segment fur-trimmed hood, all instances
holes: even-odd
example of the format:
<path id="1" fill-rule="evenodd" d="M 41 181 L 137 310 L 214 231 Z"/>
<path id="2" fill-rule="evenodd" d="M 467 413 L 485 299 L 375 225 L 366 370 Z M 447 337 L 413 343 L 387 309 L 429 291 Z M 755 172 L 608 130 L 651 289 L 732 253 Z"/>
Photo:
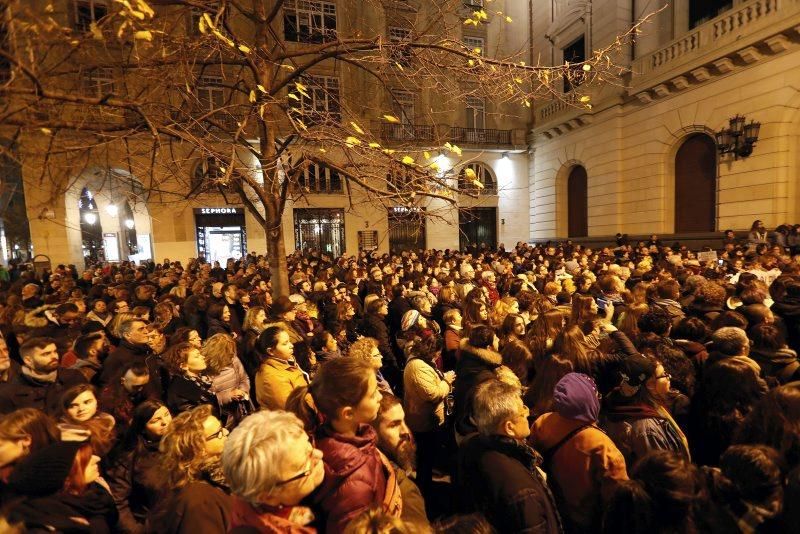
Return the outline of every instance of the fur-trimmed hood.
<path id="1" fill-rule="evenodd" d="M 24 321 L 24 325 L 30 328 L 41 328 L 46 327 L 53 323 L 51 319 L 53 311 L 59 306 L 56 305 L 44 305 L 33 309 L 25 314 Z"/>
<path id="2" fill-rule="evenodd" d="M 468 339 L 465 338 L 460 341 L 460 349 L 462 358 L 471 356 L 490 366 L 499 366 L 503 363 L 501 354 L 490 348 L 483 349 L 474 347 L 468 343 Z"/>

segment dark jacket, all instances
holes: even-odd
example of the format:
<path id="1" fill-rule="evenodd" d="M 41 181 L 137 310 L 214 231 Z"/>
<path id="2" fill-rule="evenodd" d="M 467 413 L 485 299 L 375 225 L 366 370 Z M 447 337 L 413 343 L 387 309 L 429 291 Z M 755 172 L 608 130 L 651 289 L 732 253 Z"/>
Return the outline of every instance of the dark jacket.
<path id="1" fill-rule="evenodd" d="M 366 509 L 384 501 L 388 491 L 400 491 L 396 488 L 388 488 L 389 479 L 397 486 L 394 473 L 377 448 L 376 444 L 377 436 L 374 429 L 368 425 L 360 425 L 356 437 L 347 437 L 337 433 L 329 426 L 323 425 L 317 433 L 317 448 L 322 451 L 325 470 L 325 477 L 315 496 L 315 501 L 325 515 L 325 532 L 331 534 L 342 532 L 348 523 Z"/>
<path id="2" fill-rule="evenodd" d="M 797 354 L 794 350 L 787 348 L 783 348 L 774 351 L 770 350 L 751 348 L 749 356 L 759 364 L 763 372 L 763 377 L 775 377 L 782 384 L 798 380 L 800 380 L 800 361 Z"/>
<path id="3" fill-rule="evenodd" d="M 460 447 L 458 454 L 457 487 L 460 513 L 481 512 L 498 532 L 519 533 L 563 533 L 561 522 L 553 496 L 537 466 L 541 462 L 538 454 L 523 442 L 506 437 L 475 435 Z"/>
<path id="4" fill-rule="evenodd" d="M 207 404 L 211 406 L 215 413 L 219 414 L 219 409 L 216 397 L 211 390 L 211 383 L 199 378 L 190 378 L 184 375 L 175 375 L 172 380 L 168 389 L 166 399 L 166 405 L 174 415 L 186 411 L 203 404 Z"/>
<path id="5" fill-rule="evenodd" d="M 103 370 L 98 381 L 101 388 L 107 385 L 118 378 L 124 367 L 138 361 L 146 362 L 147 358 L 152 355 L 152 351 L 148 345 L 134 344 L 122 339 L 119 346 L 107 357 L 103 364 Z"/>
<path id="6" fill-rule="evenodd" d="M 668 450 L 689 460 L 690 456 L 685 439 L 679 427 L 671 421 L 665 412 L 644 404 L 636 404 L 616 403 L 612 400 L 609 405 L 604 417 L 602 426 L 614 443 L 626 458 L 626 465 L 632 466 L 640 459 L 648 453 L 654 450 Z"/>
<path id="7" fill-rule="evenodd" d="M 97 483 L 91 483 L 81 495 L 57 494 L 44 497 L 26 498 L 12 505 L 7 515 L 11 523 L 22 522 L 25 526 L 27 532 L 50 532 L 104 534 L 115 532 L 118 514 L 112 497 L 104 487 Z M 88 521 L 88 525 L 80 523 L 81 520 Z"/>
<path id="8" fill-rule="evenodd" d="M 787 295 L 772 305 L 771 310 L 782 318 L 786 327 L 787 339 L 787 343 L 789 347 L 796 351 L 800 350 L 800 298 Z"/>
<path id="9" fill-rule="evenodd" d="M 220 488 L 205 481 L 195 481 L 176 491 L 167 492 L 167 497 L 148 518 L 145 532 L 156 534 L 189 534 L 226 533 L 231 523 L 231 516 L 232 498 Z"/>
<path id="10" fill-rule="evenodd" d="M 39 383 L 24 375 L 21 371 L 15 375 L 6 384 L 0 384 L 0 414 L 7 414 L 21 408 L 35 408 L 54 415 L 58 410 L 61 394 L 67 389 L 75 385 L 87 383 L 86 379 L 83 374 L 76 370 L 59 368 L 55 382 L 51 383 Z"/>
<path id="11" fill-rule="evenodd" d="M 460 347 L 461 355 L 456 368 L 456 377 L 453 389 L 455 404 L 454 408 L 455 426 L 457 433 L 464 436 L 478 431 L 471 420 L 473 395 L 477 386 L 486 381 L 496 377 L 495 370 L 502 365 L 502 356 L 497 352 L 491 349 L 482 349 L 470 346 L 467 339 L 462 339 Z"/>
<path id="12" fill-rule="evenodd" d="M 398 366 L 392 351 L 388 326 L 385 319 L 376 314 L 366 314 L 363 319 L 360 325 L 360 333 L 366 337 L 372 337 L 378 341 L 378 347 L 383 358 L 383 366 Z"/>
<path id="13" fill-rule="evenodd" d="M 133 450 L 122 452 L 116 455 L 113 451 L 111 455 L 110 467 L 106 469 L 106 479 L 111 489 L 120 515 L 118 529 L 122 533 L 138 533 L 144 526 L 148 511 L 155 507 L 160 490 L 155 471 L 159 468 L 159 461 L 160 455 L 157 441 L 149 441 L 141 440 Z"/>

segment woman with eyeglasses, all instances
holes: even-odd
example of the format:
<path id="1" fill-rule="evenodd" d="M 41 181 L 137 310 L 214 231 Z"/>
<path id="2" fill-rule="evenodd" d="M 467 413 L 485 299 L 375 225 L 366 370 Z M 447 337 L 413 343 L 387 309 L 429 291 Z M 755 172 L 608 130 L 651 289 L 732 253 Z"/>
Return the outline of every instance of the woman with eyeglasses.
<path id="1" fill-rule="evenodd" d="M 639 354 L 629 355 L 620 365 L 617 373 L 619 382 L 607 397 L 605 416 L 603 427 L 626 458 L 626 463 L 631 466 L 649 452 L 655 450 L 669 450 L 690 461 L 689 445 L 685 435 L 668 410 L 665 405 L 670 393 L 670 375 L 666 373 L 663 365 L 656 359 Z"/>
<path id="2" fill-rule="evenodd" d="M 159 447 L 161 455 L 159 465 L 160 485 L 162 493 L 159 505 L 148 517 L 144 532 L 163 534 L 191 534 L 227 532 L 230 524 L 232 502 L 227 483 L 221 468 L 220 459 L 228 433 L 220 421 L 212 413 L 210 406 L 202 405 L 175 416 L 168 430 L 161 439 Z"/>
<path id="3" fill-rule="evenodd" d="M 300 505 L 301 501 L 322 483 L 325 475 L 322 452 L 316 448 L 304 430 L 302 423 L 294 414 L 278 410 L 272 411 L 264 410 L 246 417 L 231 434 L 225 444 L 222 455 L 222 466 L 234 497 L 231 522 L 231 529 L 253 528 L 261 532 L 277 532 L 308 533 L 317 532 L 307 525 L 315 518 L 310 509 Z"/>

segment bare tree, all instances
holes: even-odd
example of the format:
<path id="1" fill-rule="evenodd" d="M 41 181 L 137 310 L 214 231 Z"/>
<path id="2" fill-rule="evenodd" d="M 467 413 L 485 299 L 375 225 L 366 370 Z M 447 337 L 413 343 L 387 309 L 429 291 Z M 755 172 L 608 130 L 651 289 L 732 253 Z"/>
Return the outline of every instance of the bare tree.
<path id="1" fill-rule="evenodd" d="M 497 8 L 502 2 L 485 1 L 486 7 L 465 8 L 463 0 L 428 0 L 415 9 L 396 10 L 398 0 L 347 1 L 335 20 L 330 12 L 300 13 L 297 0 L 129 0 L 66 2 L 3 0 L 3 41 L 1 50 L 0 125 L 20 148 L 18 158 L 35 157 L 41 168 L 40 182 L 50 185 L 53 199 L 65 193 L 81 166 L 106 154 L 124 155 L 130 174 L 140 178 L 142 200 L 178 203 L 213 190 L 222 193 L 230 203 L 242 203 L 265 230 L 273 283 L 277 295 L 288 292 L 285 243 L 280 221 L 286 204 L 307 195 L 306 170 L 312 163 L 322 162 L 341 175 L 352 200 L 414 209 L 435 198 L 455 209 L 459 196 L 476 196 L 483 185 L 469 170 L 457 181 L 436 163 L 439 151 L 461 157 L 457 141 L 434 127 L 409 143 L 385 144 L 380 133 L 389 128 L 404 128 L 405 121 L 386 100 L 369 95 L 390 94 L 388 80 L 410 91 L 441 94 L 442 109 L 427 109 L 431 125 L 472 96 L 490 98 L 503 113 L 527 117 L 536 99 L 565 98 L 561 90 L 565 78 L 571 85 L 570 105 L 592 107 L 586 89 L 597 84 L 618 83 L 626 69 L 615 64 L 616 53 L 640 30 L 638 25 L 582 63 L 551 66 L 530 63 L 528 49 L 487 51 L 462 43 L 462 28 L 489 24 L 524 25 Z M 341 91 L 317 74 L 335 68 L 360 81 L 358 91 Z M 198 176 L 188 172 L 187 161 L 207 161 Z M 400 29 L 387 36 L 385 22 L 391 16 Z"/>

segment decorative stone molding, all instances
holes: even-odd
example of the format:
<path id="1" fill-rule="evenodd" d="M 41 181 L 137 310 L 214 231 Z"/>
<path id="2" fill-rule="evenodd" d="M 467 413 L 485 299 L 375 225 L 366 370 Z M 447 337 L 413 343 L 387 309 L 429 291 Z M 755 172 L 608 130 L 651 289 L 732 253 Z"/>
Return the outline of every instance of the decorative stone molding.
<path id="1" fill-rule="evenodd" d="M 780 34 L 767 39 L 766 38 L 765 42 L 769 48 L 772 53 L 778 53 L 784 51 L 788 49 L 791 43 L 790 39 L 782 34 Z"/>
<path id="2" fill-rule="evenodd" d="M 754 46 L 750 46 L 737 52 L 737 55 L 747 64 L 751 64 L 756 62 L 763 57 L 761 53 Z"/>
<path id="3" fill-rule="evenodd" d="M 653 99 L 649 92 L 645 91 L 635 95 L 641 103 L 646 104 L 650 103 Z"/>
<path id="4" fill-rule="evenodd" d="M 701 83 L 710 79 L 711 75 L 708 69 L 704 67 L 702 67 L 692 71 L 691 73 L 695 80 Z"/>
<path id="5" fill-rule="evenodd" d="M 670 91 L 668 87 L 664 84 L 659 84 L 653 88 L 653 92 L 659 97 L 664 97 L 670 94 Z"/>
<path id="6" fill-rule="evenodd" d="M 678 90 L 683 90 L 689 87 L 690 83 L 688 79 L 684 76 L 680 76 L 671 80 L 672 85 Z"/>
<path id="7" fill-rule="evenodd" d="M 730 58 L 724 57 L 726 58 L 721 58 L 713 62 L 714 66 L 720 74 L 725 74 L 734 70 L 735 66 L 733 62 Z"/>

